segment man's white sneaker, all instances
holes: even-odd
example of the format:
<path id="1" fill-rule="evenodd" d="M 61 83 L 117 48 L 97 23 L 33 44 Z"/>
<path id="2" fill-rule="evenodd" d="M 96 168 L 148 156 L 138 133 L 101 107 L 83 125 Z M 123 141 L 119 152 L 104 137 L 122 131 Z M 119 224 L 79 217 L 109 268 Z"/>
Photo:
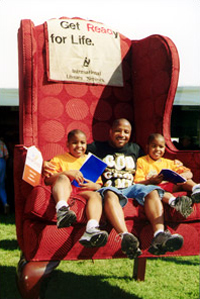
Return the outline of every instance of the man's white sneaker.
<path id="1" fill-rule="evenodd" d="M 85 231 L 85 232 L 79 240 L 79 243 L 85 247 L 100 247 L 105 246 L 106 242 L 107 244 L 108 237 L 108 233 L 105 231 L 101 231 L 100 229 L 96 228 L 92 228 L 88 231 Z"/>

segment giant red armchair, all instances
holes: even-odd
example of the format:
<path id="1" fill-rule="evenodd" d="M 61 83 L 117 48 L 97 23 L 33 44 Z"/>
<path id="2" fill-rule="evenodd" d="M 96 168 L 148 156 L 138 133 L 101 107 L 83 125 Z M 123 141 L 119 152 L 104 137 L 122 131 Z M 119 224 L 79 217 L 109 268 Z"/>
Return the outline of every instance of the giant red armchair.
<path id="1" fill-rule="evenodd" d="M 22 176 L 27 147 L 34 145 L 42 152 L 45 161 L 57 154 L 65 151 L 65 144 L 68 131 L 75 128 L 81 128 L 86 134 L 89 142 L 96 140 L 103 141 L 107 139 L 110 126 L 114 119 L 123 117 L 128 119 L 133 125 L 133 134 L 132 141 L 136 142 L 144 148 L 149 134 L 155 131 L 163 134 L 166 140 L 166 157 L 180 160 L 194 172 L 194 180 L 198 181 L 200 176 L 200 151 L 178 151 L 171 142 L 170 125 L 172 108 L 178 82 L 179 70 L 179 56 L 175 45 L 168 37 L 157 35 L 152 35 L 141 40 L 131 40 L 120 34 L 120 38 L 124 87 L 114 87 L 95 84 L 85 84 L 61 82 L 51 82 L 47 81 L 45 30 L 45 24 L 35 26 L 31 20 L 22 20 L 18 33 L 19 60 L 20 134 L 20 144 L 15 147 L 14 160 L 15 210 L 17 238 L 22 254 L 17 271 L 17 282 L 19 290 L 23 298 L 39 298 L 40 288 L 42 279 L 58 266 L 60 260 L 96 259 L 127 258 L 121 251 L 120 243 L 116 241 L 116 233 L 103 215 L 101 223 L 110 234 L 108 242 L 105 247 L 87 249 L 80 245 L 78 241 L 85 229 L 86 222 L 85 207 L 85 202 L 83 198 L 72 194 L 71 199 L 72 209 L 77 213 L 77 222 L 68 228 L 58 229 L 56 225 L 55 205 L 51 195 L 51 189 L 45 185 L 42 180 L 39 186 L 33 187 L 22 180 Z M 130 199 L 124 210 L 125 217 L 128 230 L 138 236 L 143 254 L 134 261 L 133 278 L 144 281 L 146 259 L 152 257 L 148 251 L 153 234 L 150 224 L 145 215 L 143 207 L 139 206 L 135 200 Z M 186 256 L 199 254 L 200 214 L 199 204 L 195 204 L 193 213 L 186 219 L 168 206 L 165 206 L 165 219 L 166 227 L 171 231 L 184 235 L 184 246 L 178 251 L 164 256 Z"/>

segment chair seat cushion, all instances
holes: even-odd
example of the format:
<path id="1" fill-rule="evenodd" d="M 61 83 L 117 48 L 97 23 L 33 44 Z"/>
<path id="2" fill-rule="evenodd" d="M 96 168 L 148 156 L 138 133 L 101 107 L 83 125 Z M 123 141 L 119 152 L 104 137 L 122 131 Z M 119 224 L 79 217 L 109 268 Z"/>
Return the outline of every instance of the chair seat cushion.
<path id="1" fill-rule="evenodd" d="M 52 196 L 50 187 L 40 185 L 34 188 L 33 188 L 30 194 L 27 199 L 27 201 L 25 207 L 25 218 L 30 219 L 28 218 L 34 219 L 32 218 L 36 218 L 41 221 L 45 221 L 55 223 L 57 222 L 56 215 L 55 202 Z M 80 223 L 86 223 L 87 221 L 85 212 L 85 208 L 86 200 L 82 197 L 81 196 L 72 194 L 69 200 L 70 209 L 71 209 L 76 213 L 77 217 L 77 222 Z"/>
<path id="2" fill-rule="evenodd" d="M 31 219 L 35 218 L 39 221 L 44 221 L 52 223 L 56 223 L 56 217 L 55 202 L 51 194 L 51 187 L 40 185 L 32 189 L 27 199 L 25 207 L 25 212 L 24 217 L 27 219 L 31 218 Z M 189 222 L 193 221 L 200 220 L 200 204 L 193 204 L 193 213 L 186 219 L 178 212 L 174 209 L 165 204 L 164 205 L 164 211 L 165 221 L 175 223 Z M 136 222 L 147 221 L 143 206 L 139 205 L 135 199 L 130 199 L 124 209 L 125 219 L 127 220 L 132 220 Z M 69 201 L 70 207 L 76 214 L 78 223 L 86 224 L 87 220 L 85 210 L 86 200 L 79 195 L 72 194 Z M 185 195 L 186 193 L 182 192 L 174 195 Z M 106 221 L 104 215 L 101 220 L 102 222 Z"/>

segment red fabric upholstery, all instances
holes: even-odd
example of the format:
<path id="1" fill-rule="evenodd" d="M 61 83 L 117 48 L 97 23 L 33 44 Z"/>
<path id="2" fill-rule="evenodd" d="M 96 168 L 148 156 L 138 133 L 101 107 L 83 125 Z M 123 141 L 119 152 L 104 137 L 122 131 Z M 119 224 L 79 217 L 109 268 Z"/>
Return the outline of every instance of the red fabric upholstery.
<path id="1" fill-rule="evenodd" d="M 15 146 L 14 167 L 15 197 L 16 223 L 18 243 L 27 260 L 38 261 L 46 260 L 112 258 L 125 257 L 121 251 L 119 239 L 103 215 L 101 221 L 101 226 L 110 232 L 108 244 L 102 248 L 87 249 L 80 245 L 78 240 L 85 230 L 86 219 L 84 199 L 79 196 L 71 196 L 72 209 L 77 213 L 77 222 L 71 227 L 58 230 L 55 223 L 55 205 L 51 195 L 50 188 L 42 184 L 34 188 L 21 180 L 26 152 L 23 145 L 28 146 L 35 145 L 41 150 L 44 159 L 49 159 L 65 150 L 66 136 L 71 129 L 80 128 L 85 131 L 89 142 L 96 140 L 106 140 L 110 126 L 114 119 L 124 117 L 130 120 L 133 125 L 133 140 L 140 144 L 144 148 L 149 134 L 153 132 L 160 132 L 165 136 L 167 143 L 167 156 L 173 159 L 178 158 L 191 168 L 197 181 L 200 174 L 200 151 L 179 151 L 172 145 L 170 137 L 170 120 L 173 102 L 177 86 L 179 70 L 179 61 L 177 49 L 169 38 L 158 35 L 151 36 L 139 41 L 132 41 L 121 35 L 122 63 L 124 79 L 124 87 L 117 87 L 83 84 L 56 83 L 48 82 L 46 77 L 45 42 L 44 24 L 35 27 L 31 20 L 23 20 L 18 33 L 19 55 L 19 70 L 20 120 L 20 139 L 21 145 Z M 166 205 L 165 209 L 165 218 L 167 227 L 170 231 L 182 234 L 184 238 L 184 246 L 174 255 L 199 255 L 200 215 L 200 204 L 195 204 L 193 214 L 187 220 Z M 128 229 L 139 237 L 144 257 L 151 257 L 147 250 L 152 238 L 152 229 L 145 215 L 143 207 L 139 206 L 135 200 L 129 200 L 124 212 Z"/>

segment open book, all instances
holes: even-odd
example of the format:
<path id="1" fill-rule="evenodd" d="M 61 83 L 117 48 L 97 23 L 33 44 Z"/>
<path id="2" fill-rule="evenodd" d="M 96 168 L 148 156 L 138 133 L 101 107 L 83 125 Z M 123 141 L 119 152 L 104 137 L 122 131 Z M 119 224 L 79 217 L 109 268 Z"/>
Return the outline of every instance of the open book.
<path id="1" fill-rule="evenodd" d="M 83 177 L 93 182 L 96 182 L 97 180 L 101 175 L 107 166 L 107 164 L 93 154 L 89 153 L 88 156 L 88 157 L 84 163 L 81 167 L 80 170 L 83 175 Z M 78 181 L 73 180 L 72 183 L 74 185 L 78 187 L 79 186 L 77 182 Z"/>
<path id="2" fill-rule="evenodd" d="M 163 174 L 163 179 L 164 181 L 168 181 L 173 183 L 175 184 L 179 183 L 183 183 L 186 182 L 186 179 L 182 177 L 182 176 L 175 172 L 169 169 L 162 169 L 160 173 L 158 174 Z"/>

